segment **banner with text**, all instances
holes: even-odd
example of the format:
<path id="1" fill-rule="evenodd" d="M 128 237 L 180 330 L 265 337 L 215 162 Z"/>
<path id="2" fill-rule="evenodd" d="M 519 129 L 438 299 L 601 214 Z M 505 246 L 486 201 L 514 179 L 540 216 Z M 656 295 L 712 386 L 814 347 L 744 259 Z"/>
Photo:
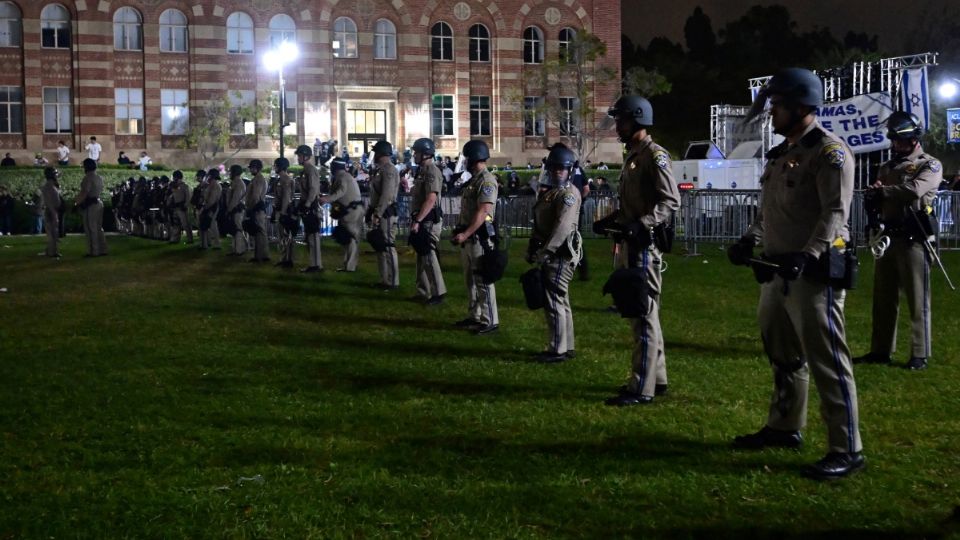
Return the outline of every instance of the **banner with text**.
<path id="1" fill-rule="evenodd" d="M 947 120 L 947 143 L 960 143 L 960 108 L 951 108 L 946 110 Z"/>
<path id="2" fill-rule="evenodd" d="M 844 140 L 854 153 L 864 153 L 888 148 L 890 144 L 886 136 L 885 121 L 893 111 L 892 100 L 887 92 L 879 92 L 852 97 L 846 100 L 824 104 L 818 111 L 818 117 L 821 124 L 825 128 Z"/>

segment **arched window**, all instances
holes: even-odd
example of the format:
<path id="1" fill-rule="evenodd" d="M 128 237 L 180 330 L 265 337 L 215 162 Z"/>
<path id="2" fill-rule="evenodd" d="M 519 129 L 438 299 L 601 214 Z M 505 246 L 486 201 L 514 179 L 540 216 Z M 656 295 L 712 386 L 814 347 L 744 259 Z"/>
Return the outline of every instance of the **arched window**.
<path id="1" fill-rule="evenodd" d="M 114 46 L 116 50 L 142 50 L 142 19 L 138 11 L 130 7 L 123 7 L 118 9 L 113 18 L 114 26 Z"/>
<path id="2" fill-rule="evenodd" d="M 334 29 L 334 37 L 332 46 L 333 52 L 333 56 L 339 58 L 356 58 L 358 54 L 357 26 L 353 20 L 347 17 L 340 17 L 335 20 Z"/>
<path id="3" fill-rule="evenodd" d="M 160 50 L 164 52 L 187 52 L 187 18 L 182 12 L 176 9 L 167 9 L 160 15 Z"/>
<path id="4" fill-rule="evenodd" d="M 51 4 L 44 7 L 41 13 L 41 27 L 42 47 L 47 48 L 70 48 L 71 44 L 71 34 L 70 15 L 68 11 L 64 6 L 57 4 Z"/>
<path id="5" fill-rule="evenodd" d="M 12 2 L 0 2 L 0 47 L 19 47 L 21 43 L 21 15 L 19 9 Z"/>
<path id="6" fill-rule="evenodd" d="M 394 23 L 387 19 L 380 19 L 376 21 L 374 40 L 374 55 L 375 59 L 397 59 L 396 42 L 396 29 Z"/>
<path id="7" fill-rule="evenodd" d="M 433 60 L 453 60 L 453 33 L 451 28 L 446 22 L 436 22 L 431 29 L 431 56 Z"/>
<path id="8" fill-rule="evenodd" d="M 282 42 L 296 43 L 296 26 L 294 21 L 289 15 L 283 14 L 278 14 L 271 18 L 269 23 L 270 37 L 270 42 L 271 48 L 277 48 Z"/>
<path id="9" fill-rule="evenodd" d="M 469 60 L 473 62 L 490 62 L 490 35 L 486 26 L 478 23 L 470 27 L 469 32 Z"/>
<path id="10" fill-rule="evenodd" d="M 531 26 L 526 28 L 523 33 L 523 53 L 524 63 L 531 64 L 538 64 L 543 62 L 543 35 L 539 28 Z"/>
<path id="11" fill-rule="evenodd" d="M 234 12 L 227 17 L 227 52 L 235 54 L 252 54 L 254 49 L 254 29 L 253 22 L 250 16 L 242 12 Z"/>
<path id="12" fill-rule="evenodd" d="M 568 27 L 561 29 L 558 37 L 559 45 L 559 56 L 560 60 L 566 61 L 570 59 L 568 53 L 570 47 L 576 36 L 576 31 Z"/>

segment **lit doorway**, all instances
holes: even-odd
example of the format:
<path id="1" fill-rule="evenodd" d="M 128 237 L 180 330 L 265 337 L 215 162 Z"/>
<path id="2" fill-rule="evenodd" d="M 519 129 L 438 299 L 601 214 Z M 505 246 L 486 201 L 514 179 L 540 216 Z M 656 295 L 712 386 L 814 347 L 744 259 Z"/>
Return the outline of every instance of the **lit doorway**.
<path id="1" fill-rule="evenodd" d="M 360 156 L 369 152 L 377 141 L 386 139 L 386 109 L 348 109 L 346 114 L 347 144 L 348 151 L 352 159 L 359 159 Z"/>

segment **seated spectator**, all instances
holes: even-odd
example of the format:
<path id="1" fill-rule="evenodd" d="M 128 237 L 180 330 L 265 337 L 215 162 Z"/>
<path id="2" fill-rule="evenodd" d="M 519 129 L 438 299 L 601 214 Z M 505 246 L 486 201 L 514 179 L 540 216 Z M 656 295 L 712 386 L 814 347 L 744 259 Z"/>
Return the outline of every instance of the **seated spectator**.
<path id="1" fill-rule="evenodd" d="M 597 167 L 598 170 L 609 170 L 609 167 L 605 164 L 606 163 L 601 161 Z"/>
<path id="2" fill-rule="evenodd" d="M 49 161 L 45 158 L 41 152 L 35 153 L 35 158 L 33 162 L 33 167 L 45 167 L 49 165 Z"/>
<path id="3" fill-rule="evenodd" d="M 0 162 L 0 166 L 9 167 L 16 166 L 16 161 L 12 158 L 10 153 L 6 153 L 4 158 Z"/>
<path id="4" fill-rule="evenodd" d="M 591 160 L 587 159 L 589 160 L 586 160 L 584 165 L 584 169 L 590 169 L 594 168 L 594 167 Z"/>
<path id="5" fill-rule="evenodd" d="M 58 141 L 58 146 L 57 150 L 58 158 L 58 165 L 62 167 L 69 165 L 70 149 L 65 143 L 66 142 L 62 141 Z"/>
<path id="6" fill-rule="evenodd" d="M 152 160 L 145 151 L 140 153 L 140 157 L 138 162 L 138 166 L 141 171 L 145 171 L 148 170 L 149 165 L 152 164 Z"/>
<path id="7" fill-rule="evenodd" d="M 128 166 L 132 165 L 132 161 L 125 154 L 125 152 L 121 151 L 119 153 L 118 160 L 118 164 Z"/>

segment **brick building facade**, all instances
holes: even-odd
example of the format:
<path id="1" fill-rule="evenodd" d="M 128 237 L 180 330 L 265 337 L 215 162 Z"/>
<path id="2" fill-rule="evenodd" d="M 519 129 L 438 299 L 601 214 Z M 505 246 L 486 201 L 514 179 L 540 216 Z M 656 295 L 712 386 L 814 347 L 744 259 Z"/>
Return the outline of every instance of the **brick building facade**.
<path id="1" fill-rule="evenodd" d="M 471 137 L 487 140 L 495 161 L 538 161 L 546 145 L 562 138 L 558 125 L 525 116 L 506 96 L 524 85 L 523 70 L 540 68 L 536 63 L 557 56 L 572 32 L 582 28 L 602 38 L 609 50 L 602 62 L 620 74 L 620 0 L 260 0 L 183 2 L 175 0 L 65 0 L 61 2 L 0 2 L 0 146 L 25 163 L 41 148 L 49 157 L 62 139 L 80 156 L 88 138 L 95 135 L 104 148 L 104 160 L 113 161 L 121 149 L 133 158 L 144 149 L 158 162 L 195 164 L 199 156 L 178 146 L 187 118 L 198 121 L 196 111 L 206 102 L 229 94 L 234 101 L 260 101 L 278 91 L 278 75 L 264 67 L 263 54 L 282 40 L 296 39 L 300 55 L 285 71 L 290 128 L 300 142 L 335 138 L 354 155 L 381 136 L 401 147 L 422 136 L 433 137 L 441 154 L 452 155 Z M 595 107 L 603 112 L 619 91 L 618 77 L 595 83 Z M 275 156 L 277 142 L 262 134 L 238 158 Z M 619 162 L 620 148 L 613 137 L 603 140 L 592 159 Z M 540 91 L 524 89 L 530 100 Z M 271 120 L 260 118 L 261 133 Z"/>

